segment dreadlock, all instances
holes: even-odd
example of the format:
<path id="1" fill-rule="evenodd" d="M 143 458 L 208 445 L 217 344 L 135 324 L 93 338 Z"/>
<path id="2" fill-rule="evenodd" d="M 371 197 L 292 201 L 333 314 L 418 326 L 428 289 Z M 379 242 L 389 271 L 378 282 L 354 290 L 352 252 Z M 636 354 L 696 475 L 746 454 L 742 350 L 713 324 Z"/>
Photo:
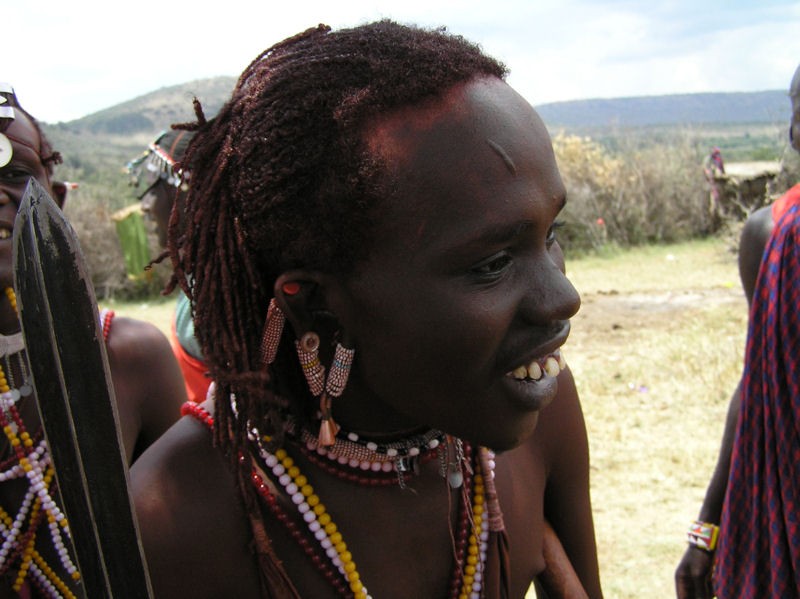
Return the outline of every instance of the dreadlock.
<path id="1" fill-rule="evenodd" d="M 287 335 L 271 374 L 260 364 L 258 347 L 275 278 L 288 269 L 302 267 L 343 275 L 353 271 L 358 256 L 369 253 L 372 210 L 392 190 L 378 160 L 367 152 L 362 138 L 367 120 L 441 94 L 454 85 L 479 76 L 505 77 L 505 66 L 482 54 L 477 46 L 442 29 L 430 30 L 383 21 L 333 32 L 323 24 L 278 43 L 257 56 L 240 77 L 230 99 L 214 118 L 206 121 L 198 102 L 194 101 L 198 123 L 177 126 L 197 130 L 184 159 L 191 172 L 191 183 L 181 220 L 174 211 L 170 223 L 168 250 L 175 270 L 170 288 L 179 283 L 192 300 L 197 337 L 217 388 L 215 412 L 216 441 L 234 461 L 247 441 L 246 421 L 258 422 L 261 430 L 279 440 L 282 429 L 280 392 L 293 380 L 300 380 L 299 367 L 290 365 Z M 298 390 L 288 404 L 295 409 L 307 396 Z M 245 471 L 241 470 L 243 495 L 253 494 Z M 228 398 L 235 393 L 239 416 L 235 419 Z"/>

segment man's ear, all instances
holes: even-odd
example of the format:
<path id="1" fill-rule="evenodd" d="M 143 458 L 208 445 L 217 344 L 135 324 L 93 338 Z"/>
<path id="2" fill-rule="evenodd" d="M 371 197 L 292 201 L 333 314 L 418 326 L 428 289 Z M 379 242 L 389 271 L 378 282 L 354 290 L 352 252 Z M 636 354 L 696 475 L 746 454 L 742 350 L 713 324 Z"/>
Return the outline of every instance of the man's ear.
<path id="1" fill-rule="evenodd" d="M 332 278 L 317 271 L 307 270 L 292 270 L 281 274 L 276 280 L 273 291 L 277 304 L 294 330 L 295 334 L 298 339 L 305 333 L 314 329 L 315 323 L 319 318 L 320 313 L 330 313 L 329 291 L 332 284 Z"/>
<path id="2" fill-rule="evenodd" d="M 53 198 L 56 203 L 59 207 L 63 209 L 64 204 L 66 200 L 68 187 L 65 182 L 59 181 L 52 181 L 51 185 L 51 189 L 53 194 Z"/>

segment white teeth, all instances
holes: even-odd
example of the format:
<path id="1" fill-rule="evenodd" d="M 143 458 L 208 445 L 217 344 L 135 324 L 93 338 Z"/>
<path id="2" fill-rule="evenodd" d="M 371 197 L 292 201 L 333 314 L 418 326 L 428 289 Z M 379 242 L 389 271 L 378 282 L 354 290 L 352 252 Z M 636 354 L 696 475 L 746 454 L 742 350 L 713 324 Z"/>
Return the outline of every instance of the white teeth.
<path id="1" fill-rule="evenodd" d="M 513 377 L 518 380 L 523 380 L 527 377 L 528 373 L 528 369 L 524 366 L 520 366 L 511 373 Z"/>
<path id="2" fill-rule="evenodd" d="M 562 351 L 559 351 L 557 355 L 558 359 L 558 364 L 561 370 L 565 369 L 567 365 Z"/>
<path id="3" fill-rule="evenodd" d="M 544 369 L 548 376 L 554 377 L 558 375 L 560 371 L 559 363 L 554 357 L 550 356 L 545 361 Z"/>
<path id="4" fill-rule="evenodd" d="M 0 240 L 3 240 L 8 239 L 12 236 L 11 231 L 5 228 L 0 228 Z"/>
<path id="5" fill-rule="evenodd" d="M 542 369 L 538 362 L 533 362 L 527 367 L 528 377 L 534 380 L 539 380 L 542 376 Z"/>

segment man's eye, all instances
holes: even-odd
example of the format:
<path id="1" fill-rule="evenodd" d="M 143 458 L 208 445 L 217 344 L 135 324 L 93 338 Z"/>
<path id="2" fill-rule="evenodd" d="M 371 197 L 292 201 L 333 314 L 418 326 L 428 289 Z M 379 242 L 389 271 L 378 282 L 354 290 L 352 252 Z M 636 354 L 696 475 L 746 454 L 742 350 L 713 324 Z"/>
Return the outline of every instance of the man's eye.
<path id="1" fill-rule="evenodd" d="M 482 277 L 489 277 L 498 276 L 504 272 L 510 265 L 512 261 L 512 257 L 507 252 L 503 252 L 494 256 L 479 264 L 472 269 L 473 273 Z"/>
<path id="2" fill-rule="evenodd" d="M 557 230 L 565 226 L 565 221 L 555 221 L 550 228 L 547 233 L 546 242 L 548 249 L 557 239 Z"/>
<path id="3" fill-rule="evenodd" d="M 15 167 L 11 166 L 0 170 L 0 180 L 12 182 L 17 182 L 27 179 L 33 175 L 26 169 L 19 167 Z"/>

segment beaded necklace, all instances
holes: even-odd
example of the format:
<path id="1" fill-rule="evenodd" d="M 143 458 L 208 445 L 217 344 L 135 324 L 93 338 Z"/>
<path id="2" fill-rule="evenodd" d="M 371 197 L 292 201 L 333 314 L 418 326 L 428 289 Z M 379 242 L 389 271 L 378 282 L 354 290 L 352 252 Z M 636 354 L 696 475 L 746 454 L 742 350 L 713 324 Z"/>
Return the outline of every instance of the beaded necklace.
<path id="1" fill-rule="evenodd" d="M 67 520 L 55 500 L 55 474 L 41 427 L 33 437 L 27 431 L 17 406 L 20 401 L 33 395 L 29 382 L 21 338 L 17 339 L 18 334 L 10 337 L 3 337 L 3 362 L 0 366 L 0 425 L 11 447 L 12 455 L 0 464 L 0 483 L 26 478 L 29 484 L 16 514 L 12 515 L 0 505 L 0 576 L 14 568 L 18 569 L 12 587 L 19 594 L 28 580 L 46 597 L 71 599 L 75 597 L 66 584 L 36 549 L 37 530 L 46 519 L 53 546 L 63 569 L 75 581 L 80 580 L 80 575 L 70 555 L 68 547 L 70 535 Z M 15 387 L 11 357 L 16 359 L 23 381 L 19 387 Z M 6 288 L 5 294 L 16 313 L 16 298 L 12 288 Z"/>
<path id="2" fill-rule="evenodd" d="M 249 460 L 251 467 L 251 483 L 272 513 L 286 528 L 315 566 L 343 598 L 372 599 L 362 580 L 355 561 L 331 516 L 307 479 L 284 448 L 271 452 L 266 449 L 263 438 L 256 427 L 249 425 L 248 436 L 256 451 L 249 456 L 239 455 L 240 462 L 244 464 Z M 480 598 L 489 534 L 489 518 L 485 517 L 486 490 L 483 477 L 493 477 L 493 463 L 491 459 L 472 460 L 471 449 L 468 444 L 463 444 L 463 455 L 466 466 L 463 478 L 458 526 L 454 539 L 455 567 L 451 577 L 449 597 L 456 599 Z M 307 537 L 283 508 L 265 480 L 269 476 L 284 489 L 317 545 Z M 213 430 L 213 417 L 200 405 L 187 401 L 181 412 L 194 417 Z M 482 457 L 486 458 L 486 451 L 481 447 Z M 232 399 L 235 415 L 237 409 Z"/>
<path id="3" fill-rule="evenodd" d="M 344 479 L 372 486 L 397 484 L 403 489 L 412 475 L 418 471 L 419 465 L 436 457 L 438 448 L 445 439 L 445 434 L 434 429 L 402 440 L 381 444 L 363 439 L 356 433 L 339 430 L 332 445 L 327 446 L 320 443 L 318 438 L 306 429 L 302 429 L 299 435 L 293 432 L 295 427 L 290 426 L 288 432 L 298 438 L 301 450 L 311 462 L 323 469 Z M 370 472 L 368 476 L 358 476 L 354 471 Z M 318 456 L 328 458 L 322 461 Z"/>

